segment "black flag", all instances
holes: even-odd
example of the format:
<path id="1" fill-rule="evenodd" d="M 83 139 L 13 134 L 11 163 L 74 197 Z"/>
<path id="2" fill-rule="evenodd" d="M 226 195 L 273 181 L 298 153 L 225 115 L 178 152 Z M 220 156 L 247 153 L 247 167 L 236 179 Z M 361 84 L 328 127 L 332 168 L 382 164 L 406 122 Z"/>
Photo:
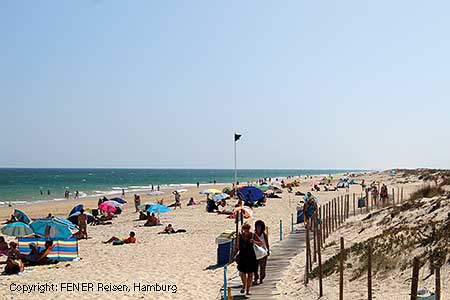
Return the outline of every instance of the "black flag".
<path id="1" fill-rule="evenodd" d="M 237 142 L 240 138 L 242 135 L 237 133 L 235 133 L 234 136 L 234 141 Z"/>

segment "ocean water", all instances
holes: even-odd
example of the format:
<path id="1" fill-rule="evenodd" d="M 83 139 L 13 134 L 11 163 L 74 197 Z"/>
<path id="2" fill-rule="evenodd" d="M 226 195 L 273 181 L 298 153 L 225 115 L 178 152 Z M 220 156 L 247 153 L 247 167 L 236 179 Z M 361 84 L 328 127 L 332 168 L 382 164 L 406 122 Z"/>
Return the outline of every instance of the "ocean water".
<path id="1" fill-rule="evenodd" d="M 122 187 L 130 192 L 135 191 L 148 190 L 152 185 L 160 185 L 162 190 L 172 188 L 178 185 L 187 186 L 198 183 L 210 183 L 214 180 L 218 183 L 230 183 L 234 181 L 234 170 L 230 169 L 26 169 L 0 168 L 0 205 L 4 205 L 10 202 L 26 203 L 31 201 L 54 200 L 63 200 L 65 190 L 70 190 L 72 199 L 77 189 L 82 197 L 98 195 L 106 195 L 121 192 Z M 243 182 L 252 181 L 264 177 L 282 177 L 300 175 L 332 174 L 350 172 L 361 172 L 362 170 L 268 170 L 257 169 L 259 170 L 238 170 L 238 181 Z"/>

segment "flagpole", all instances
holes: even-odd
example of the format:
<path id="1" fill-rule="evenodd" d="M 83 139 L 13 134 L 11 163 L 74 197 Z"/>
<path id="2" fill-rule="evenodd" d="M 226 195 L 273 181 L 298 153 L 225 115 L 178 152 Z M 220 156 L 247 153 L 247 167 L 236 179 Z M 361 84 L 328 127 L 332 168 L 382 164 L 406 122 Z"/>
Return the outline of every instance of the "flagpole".
<path id="1" fill-rule="evenodd" d="M 234 145 L 234 195 L 237 196 L 237 192 L 236 194 L 237 188 L 237 163 L 236 150 L 236 146 L 237 142 L 235 136 L 236 136 L 236 132 L 234 136 L 233 135 Z"/>

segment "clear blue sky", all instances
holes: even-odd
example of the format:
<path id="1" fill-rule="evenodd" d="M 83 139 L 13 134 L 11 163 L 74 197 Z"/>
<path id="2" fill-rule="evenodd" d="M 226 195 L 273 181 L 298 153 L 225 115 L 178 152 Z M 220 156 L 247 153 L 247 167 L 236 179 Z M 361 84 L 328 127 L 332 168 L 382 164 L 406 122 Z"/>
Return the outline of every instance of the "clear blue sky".
<path id="1" fill-rule="evenodd" d="M 1 111 L 0 167 L 160 167 L 233 168 L 233 133 L 236 129 L 244 135 L 238 145 L 238 161 L 241 168 L 335 168 L 450 167 L 450 139 L 449 102 L 450 76 L 449 1 L 153 1 L 0 1 L 0 97 Z"/>

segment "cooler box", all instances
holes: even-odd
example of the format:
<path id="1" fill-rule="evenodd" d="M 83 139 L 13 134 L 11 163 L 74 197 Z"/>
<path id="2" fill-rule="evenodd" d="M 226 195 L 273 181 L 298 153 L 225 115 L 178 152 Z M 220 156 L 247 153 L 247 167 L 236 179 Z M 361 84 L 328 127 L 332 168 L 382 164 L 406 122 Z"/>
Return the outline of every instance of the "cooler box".
<path id="1" fill-rule="evenodd" d="M 221 266 L 229 263 L 233 252 L 234 251 L 235 239 L 225 238 L 219 238 L 215 240 L 218 245 L 217 252 L 217 265 Z"/>

